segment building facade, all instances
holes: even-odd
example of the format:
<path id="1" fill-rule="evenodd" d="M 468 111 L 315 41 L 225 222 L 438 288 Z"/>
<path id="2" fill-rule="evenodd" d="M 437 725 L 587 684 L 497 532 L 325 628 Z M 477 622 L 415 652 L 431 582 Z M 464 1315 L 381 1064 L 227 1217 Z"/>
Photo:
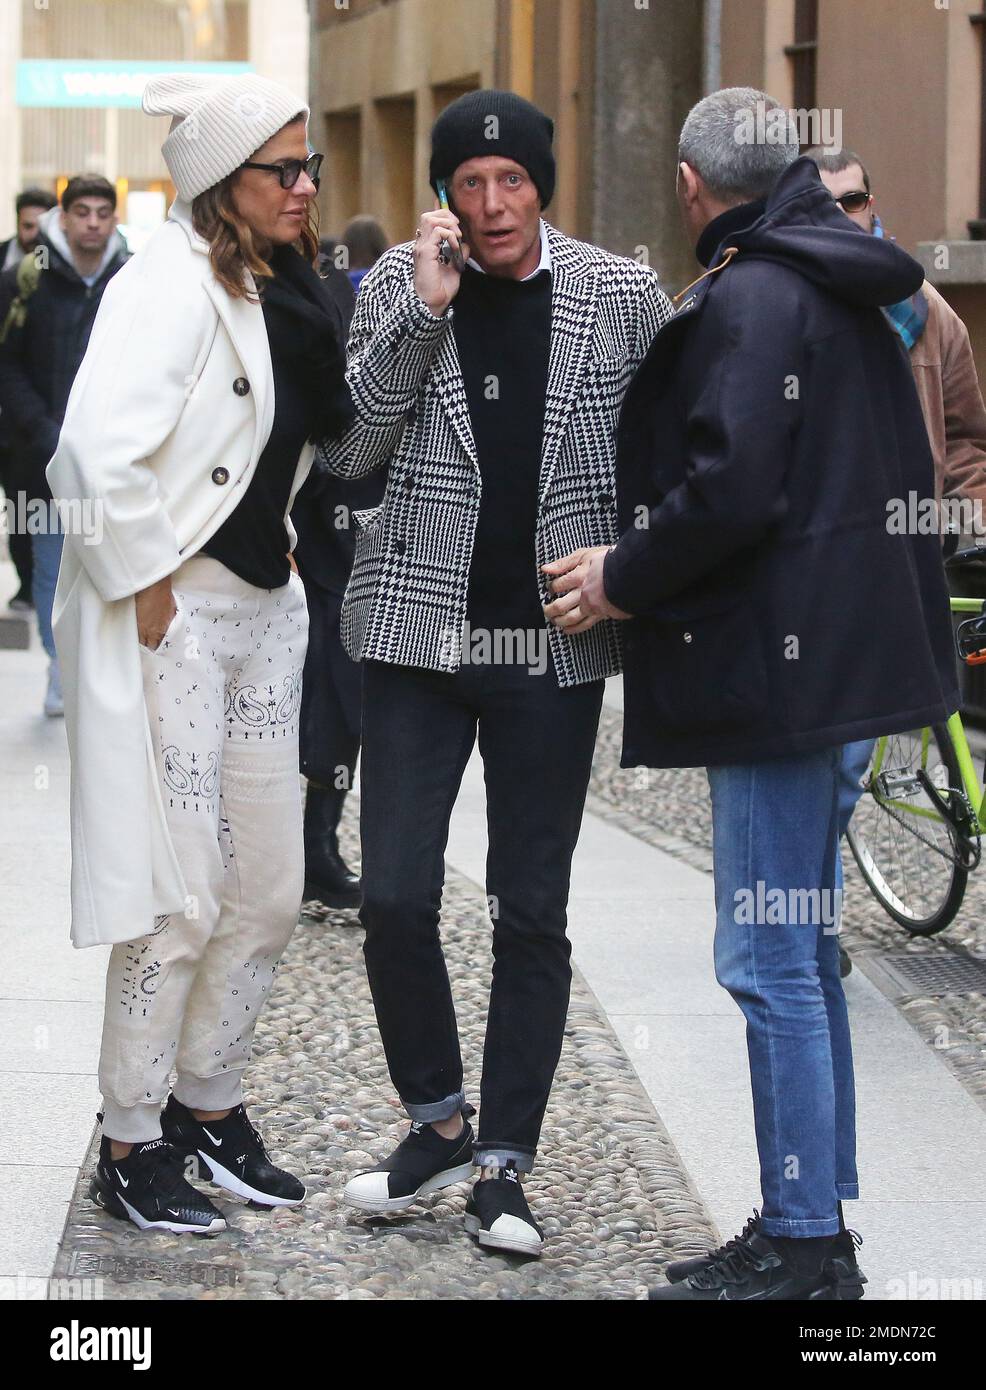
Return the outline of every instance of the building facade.
<path id="1" fill-rule="evenodd" d="M 686 111 L 701 92 L 703 13 L 694 0 L 443 0 L 312 0 L 312 78 L 313 138 L 328 152 L 321 207 L 323 229 L 336 236 L 357 212 L 379 217 L 392 243 L 411 237 L 420 212 L 435 205 L 427 177 L 430 129 L 438 112 L 464 91 L 491 86 L 511 88 L 546 110 L 556 125 L 557 191 L 547 215 L 561 230 L 651 262 L 670 284 L 689 275 L 693 261 L 681 235 L 673 197 L 675 136 Z"/>
<path id="2" fill-rule="evenodd" d="M 202 70 L 234 71 L 253 70 L 283 81 L 303 97 L 307 95 L 309 21 L 306 0 L 138 0 L 2 0 L 0 16 L 0 235 L 12 230 L 14 197 L 23 186 L 41 186 L 59 194 L 69 176 L 82 171 L 101 173 L 117 185 L 120 223 L 133 226 L 132 244 L 138 244 L 148 224 L 160 219 L 174 194 L 159 148 L 168 129 L 167 119 L 151 120 L 140 111 L 140 92 L 150 73 L 192 64 Z"/>
<path id="3" fill-rule="evenodd" d="M 748 83 L 763 87 L 793 109 L 810 108 L 839 115 L 843 145 L 858 152 L 867 165 L 878 210 L 888 233 L 922 261 L 929 280 L 948 298 L 970 329 L 981 377 L 986 378 L 986 86 L 984 59 L 986 19 L 984 0 L 721 0 L 721 85 Z"/>
<path id="4" fill-rule="evenodd" d="M 313 132 L 328 154 L 321 209 L 324 229 L 337 236 L 348 218 L 359 211 L 379 216 L 392 242 L 410 237 L 420 211 L 435 205 L 427 180 L 429 130 L 437 113 L 461 91 L 487 85 L 507 86 L 541 105 L 556 121 L 557 195 L 547 215 L 561 229 L 625 254 L 648 258 L 670 288 L 681 288 L 697 271 L 683 239 L 674 198 L 677 133 L 690 106 L 705 92 L 724 85 L 761 86 L 792 109 L 817 112 L 823 131 L 840 130 L 843 144 L 859 149 L 868 164 L 880 212 L 888 231 L 924 263 L 928 274 L 969 323 L 981 368 L 986 369 L 986 116 L 983 55 L 986 25 L 983 0 L 456 0 L 311 0 Z"/>

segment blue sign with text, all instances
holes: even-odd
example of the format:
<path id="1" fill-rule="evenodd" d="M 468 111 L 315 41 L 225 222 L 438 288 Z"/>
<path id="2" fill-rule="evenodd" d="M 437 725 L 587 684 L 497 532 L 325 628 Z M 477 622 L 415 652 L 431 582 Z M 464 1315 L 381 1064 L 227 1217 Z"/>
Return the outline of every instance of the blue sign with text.
<path id="1" fill-rule="evenodd" d="M 20 60 L 16 68 L 16 104 L 21 107 L 139 107 L 144 86 L 150 77 L 161 73 L 184 72 L 207 75 L 231 76 L 253 70 L 251 64 L 240 62 L 152 62 L 116 60 L 93 62 L 82 60 Z"/>

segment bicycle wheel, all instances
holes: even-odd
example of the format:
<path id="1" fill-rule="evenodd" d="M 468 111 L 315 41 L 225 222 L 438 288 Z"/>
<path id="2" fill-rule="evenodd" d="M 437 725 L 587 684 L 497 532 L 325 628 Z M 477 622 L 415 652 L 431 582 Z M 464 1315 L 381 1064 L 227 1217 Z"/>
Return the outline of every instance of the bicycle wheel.
<path id="1" fill-rule="evenodd" d="M 922 768 L 937 791 L 960 790 L 962 783 L 954 750 L 946 726 L 939 726 L 893 735 L 877 741 L 863 782 L 864 790 L 845 835 L 867 885 L 888 914 L 914 936 L 932 936 L 952 922 L 962 902 L 968 876 L 964 863 L 963 839 L 939 811 L 915 775 Z"/>

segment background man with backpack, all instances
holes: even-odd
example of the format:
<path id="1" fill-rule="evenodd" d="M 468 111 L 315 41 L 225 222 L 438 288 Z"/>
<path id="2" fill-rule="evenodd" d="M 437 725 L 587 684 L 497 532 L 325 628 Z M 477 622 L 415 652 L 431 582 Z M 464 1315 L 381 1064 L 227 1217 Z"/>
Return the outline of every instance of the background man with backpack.
<path id="1" fill-rule="evenodd" d="M 15 202 L 16 233 L 0 245 L 0 272 L 17 267 L 24 256 L 32 251 L 37 243 L 40 217 L 58 202 L 53 194 L 41 188 L 27 188 L 18 195 Z M 8 604 L 12 611 L 28 611 L 33 606 L 31 588 L 32 553 L 29 535 L 13 531 L 8 537 L 10 556 L 18 576 L 19 588 Z M 17 457 L 11 450 L 7 423 L 0 410 L 0 484 L 8 497 L 14 498 L 23 485 L 17 471 Z M 8 305 L 0 294 L 0 325 L 5 317 Z"/>
<path id="2" fill-rule="evenodd" d="M 104 288 L 129 257 L 126 244 L 116 228 L 116 188 L 99 175 L 78 175 L 67 183 L 60 204 L 41 216 L 37 247 L 0 276 L 0 306 L 7 306 L 0 327 L 0 405 L 10 434 L 10 446 L 29 506 L 32 498 L 51 499 L 44 471 L 56 447 L 71 386 L 85 352 Z M 44 710 L 48 716 L 62 715 L 61 686 L 51 628 L 51 612 L 63 541 L 56 521 L 32 537 L 33 567 L 32 589 L 41 638 L 51 661 Z"/>

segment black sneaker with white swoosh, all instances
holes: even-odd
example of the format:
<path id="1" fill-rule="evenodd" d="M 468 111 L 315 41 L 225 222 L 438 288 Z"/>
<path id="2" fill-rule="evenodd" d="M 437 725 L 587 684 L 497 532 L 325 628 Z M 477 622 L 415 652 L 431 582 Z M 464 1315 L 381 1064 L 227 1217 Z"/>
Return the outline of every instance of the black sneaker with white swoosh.
<path id="1" fill-rule="evenodd" d="M 205 1195 L 195 1189 L 185 1176 L 183 1157 L 161 1138 L 133 1146 L 127 1158 L 113 1159 L 110 1138 L 104 1135 L 101 1140 L 99 1156 L 87 1193 L 95 1204 L 112 1215 L 130 1221 L 142 1230 L 164 1230 L 176 1233 L 214 1235 L 226 1230 L 227 1224 L 221 1213 Z"/>
<path id="2" fill-rule="evenodd" d="M 300 1180 L 271 1163 L 261 1136 L 251 1123 L 242 1103 L 221 1120 L 201 1122 L 172 1093 L 162 1115 L 162 1130 L 165 1137 L 180 1153 L 198 1159 L 200 1179 L 215 1183 L 233 1194 L 263 1206 L 296 1206 L 304 1200 L 306 1189 Z"/>

